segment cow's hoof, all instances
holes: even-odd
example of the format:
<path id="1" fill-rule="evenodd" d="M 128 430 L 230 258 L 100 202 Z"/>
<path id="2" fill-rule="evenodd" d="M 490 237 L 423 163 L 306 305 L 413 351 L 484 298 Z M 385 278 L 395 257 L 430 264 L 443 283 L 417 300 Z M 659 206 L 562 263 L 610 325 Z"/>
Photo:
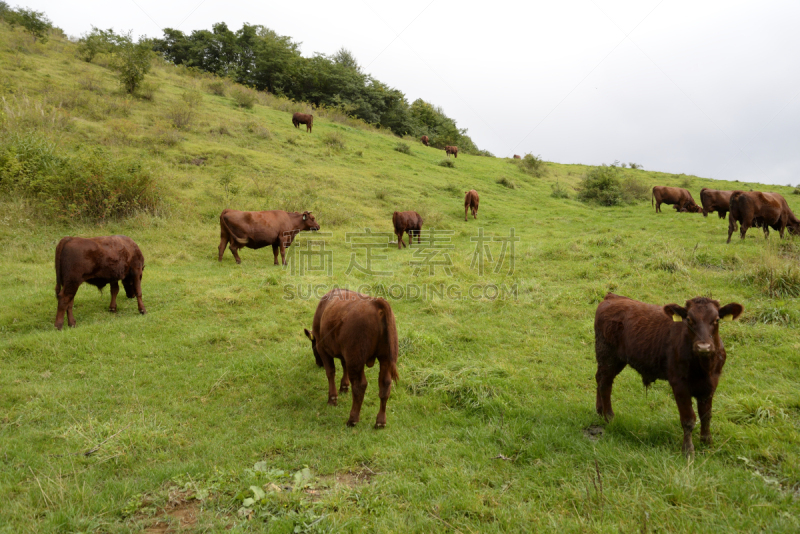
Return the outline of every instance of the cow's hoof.
<path id="1" fill-rule="evenodd" d="M 346 393 L 349 391 L 349 386 L 341 386 L 339 390 L 340 395 L 341 394 Z"/>
<path id="2" fill-rule="evenodd" d="M 346 426 L 351 427 L 357 426 L 356 425 L 358 421 L 355 421 L 349 420 L 346 422 Z"/>
<path id="3" fill-rule="evenodd" d="M 377 423 L 377 421 L 374 427 L 376 429 L 383 429 L 386 427 L 386 423 Z"/>
<path id="4" fill-rule="evenodd" d="M 144 315 L 148 312 L 144 309 L 140 310 L 139 309 L 139 313 L 142 315 Z"/>
<path id="5" fill-rule="evenodd" d="M 337 406 L 338 402 L 338 397 L 329 397 L 328 401 L 328 405 L 333 406 Z"/>
<path id="6" fill-rule="evenodd" d="M 55 325 L 55 328 L 59 331 L 61 331 L 63 327 L 63 325 Z"/>
<path id="7" fill-rule="evenodd" d="M 712 445 L 713 441 L 713 439 L 710 435 L 702 436 L 701 434 L 701 441 L 706 445 Z"/>
<path id="8" fill-rule="evenodd" d="M 115 307 L 110 307 L 109 310 L 111 313 L 115 313 L 117 312 L 117 308 Z"/>

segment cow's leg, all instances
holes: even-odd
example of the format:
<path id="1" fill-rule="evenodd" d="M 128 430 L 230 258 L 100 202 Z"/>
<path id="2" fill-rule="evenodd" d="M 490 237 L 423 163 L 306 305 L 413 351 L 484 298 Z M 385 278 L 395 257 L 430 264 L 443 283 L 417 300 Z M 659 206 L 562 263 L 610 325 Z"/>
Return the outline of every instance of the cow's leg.
<path id="1" fill-rule="evenodd" d="M 110 283 L 111 300 L 109 309 L 112 313 L 117 311 L 117 305 L 116 301 L 119 290 L 119 286 L 118 281 L 114 281 Z"/>
<path id="2" fill-rule="evenodd" d="M 335 360 L 327 355 L 321 355 L 321 359 L 327 376 L 329 391 L 327 404 L 331 406 L 337 406 L 338 400 L 338 395 L 335 386 Z"/>
<path id="3" fill-rule="evenodd" d="M 418 244 L 421 244 L 421 230 L 417 229 L 415 232 L 417 236 L 417 240 Z"/>
<path id="4" fill-rule="evenodd" d="M 392 386 L 391 365 L 392 365 L 390 361 L 380 362 L 379 383 L 379 388 L 380 408 L 376 419 L 375 428 L 384 428 L 386 425 L 386 405 L 390 395 Z"/>
<path id="5" fill-rule="evenodd" d="M 233 255 L 235 259 L 237 264 L 241 264 L 241 259 L 238 254 L 238 248 L 235 247 L 233 241 L 231 241 L 230 244 L 230 250 Z"/>
<path id="6" fill-rule="evenodd" d="M 401 244 L 403 248 L 404 247 L 406 246 L 405 242 L 403 240 L 403 234 L 402 232 L 398 234 L 396 234 L 398 237 L 398 249 L 401 249 Z"/>
<path id="7" fill-rule="evenodd" d="M 56 329 L 61 330 L 63 327 L 64 317 L 70 307 L 71 300 L 74 296 L 69 296 L 63 289 L 60 293 L 57 298 L 58 303 L 56 320 L 55 321 L 55 325 Z"/>
<path id="8" fill-rule="evenodd" d="M 221 232 L 220 241 L 218 248 L 218 261 L 222 261 L 223 254 L 228 243 L 228 236 L 226 232 Z"/>
<path id="9" fill-rule="evenodd" d="M 656 213 L 657 213 L 661 212 L 660 205 L 661 207 L 661 201 L 656 201 Z"/>
<path id="10" fill-rule="evenodd" d="M 692 399 L 691 395 L 686 387 L 680 384 L 671 384 L 679 412 L 680 416 L 681 425 L 683 429 L 683 442 L 682 449 L 684 454 L 689 456 L 694 454 L 694 448 L 692 440 L 692 432 L 696 423 L 696 416 L 692 404 Z"/>
<path id="11" fill-rule="evenodd" d="M 142 299 L 141 276 L 135 273 L 134 278 L 134 288 L 137 301 L 138 310 L 142 315 L 147 313 Z"/>
<path id="12" fill-rule="evenodd" d="M 343 375 L 340 384 L 339 393 L 347 393 L 350 387 L 350 383 L 348 374 L 347 369 L 346 363 L 343 358 L 341 361 L 342 365 L 342 371 Z"/>
<path id="13" fill-rule="evenodd" d="M 280 241 L 280 249 L 281 261 L 282 265 L 286 266 L 286 247 L 283 241 Z M 291 246 L 291 243 L 288 245 Z"/>
<path id="14" fill-rule="evenodd" d="M 75 328 L 76 322 L 73 311 L 74 299 L 75 294 L 73 293 L 69 298 L 66 309 L 67 313 L 68 321 L 68 325 Z"/>
<path id="15" fill-rule="evenodd" d="M 468 213 L 470 208 L 467 204 L 467 206 L 465 206 L 465 222 L 468 221 Z"/>
<path id="16" fill-rule="evenodd" d="M 750 226 L 747 222 L 743 219 L 740 226 L 740 236 L 742 240 L 745 239 L 746 233 Z"/>
<path id="17" fill-rule="evenodd" d="M 274 257 L 274 265 L 278 265 L 278 256 L 280 248 L 280 244 L 276 244 L 272 245 Z"/>
<path id="18" fill-rule="evenodd" d="M 472 211 L 474 219 L 477 219 L 477 213 L 478 209 L 477 207 L 472 209 L 474 210 Z"/>
<path id="19" fill-rule="evenodd" d="M 347 426 L 353 426 L 360 421 L 360 413 L 367 385 L 367 380 L 364 371 L 363 359 L 361 364 L 348 366 L 348 372 L 352 387 L 352 405 L 350 414 L 347 422 Z"/>
<path id="20" fill-rule="evenodd" d="M 614 378 L 625 368 L 626 363 L 615 359 L 598 363 L 598 368 L 596 374 L 597 391 L 596 398 L 596 410 L 599 415 L 603 416 L 605 420 L 610 422 L 614 417 L 611 401 L 611 396 Z"/>
<path id="21" fill-rule="evenodd" d="M 706 398 L 697 400 L 698 409 L 701 425 L 701 439 L 705 444 L 710 445 L 712 442 L 712 438 L 710 428 L 712 413 L 713 396 L 710 396 Z"/>

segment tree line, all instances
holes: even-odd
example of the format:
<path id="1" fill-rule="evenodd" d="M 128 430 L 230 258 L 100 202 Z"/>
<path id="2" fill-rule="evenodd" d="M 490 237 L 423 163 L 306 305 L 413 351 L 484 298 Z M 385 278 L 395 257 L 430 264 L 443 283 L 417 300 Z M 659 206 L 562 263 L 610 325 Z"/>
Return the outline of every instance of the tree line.
<path id="1" fill-rule="evenodd" d="M 238 83 L 316 106 L 334 107 L 374 125 L 389 129 L 397 135 L 429 136 L 432 146 L 457 145 L 463 152 L 485 155 L 492 155 L 478 149 L 464 129 L 458 128 L 454 120 L 446 116 L 441 108 L 419 99 L 409 105 L 404 93 L 383 83 L 364 72 L 351 52 L 343 48 L 333 55 L 316 54 L 311 57 L 303 57 L 300 52 L 300 43 L 261 25 L 244 24 L 239 30 L 233 31 L 224 23 L 217 23 L 209 30 L 196 30 L 187 35 L 180 30 L 168 28 L 164 30 L 163 38 L 149 40 L 153 49 L 174 64 L 195 68 L 231 79 Z M 89 39 L 103 31 L 95 28 L 83 39 Z"/>

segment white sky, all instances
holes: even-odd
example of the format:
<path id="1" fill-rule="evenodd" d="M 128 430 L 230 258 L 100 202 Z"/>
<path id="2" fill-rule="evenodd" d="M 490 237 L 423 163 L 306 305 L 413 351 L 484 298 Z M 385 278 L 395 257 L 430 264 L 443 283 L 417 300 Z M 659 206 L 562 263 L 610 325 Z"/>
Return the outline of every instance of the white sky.
<path id="1" fill-rule="evenodd" d="M 582 0 L 510 2 L 475 2 L 447 0 L 365 1 L 125 0 L 21 0 L 19 4 L 44 12 L 69 35 L 77 36 L 95 26 L 159 38 L 163 27 L 175 27 L 187 33 L 224 21 L 235 32 L 244 22 L 263 25 L 302 43 L 302 55 L 331 54 L 344 47 L 352 51 L 366 72 L 405 93 L 410 103 L 419 97 L 442 107 L 482 147 L 501 157 L 531 152 L 553 162 L 594 164 L 637 161 L 647 169 L 725 179 L 795 185 L 800 183 L 800 30 L 800 3 L 796 0 L 640 0 L 636 1 Z"/>

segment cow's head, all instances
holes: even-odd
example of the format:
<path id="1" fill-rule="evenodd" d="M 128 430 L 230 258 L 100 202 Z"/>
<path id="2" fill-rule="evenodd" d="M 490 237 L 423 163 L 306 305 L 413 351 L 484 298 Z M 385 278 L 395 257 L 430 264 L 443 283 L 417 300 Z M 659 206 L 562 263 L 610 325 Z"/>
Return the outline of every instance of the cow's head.
<path id="1" fill-rule="evenodd" d="M 127 298 L 134 298 L 136 295 L 136 277 L 140 283 L 141 282 L 144 268 L 144 265 L 142 265 L 141 269 L 131 268 L 127 276 L 121 280 Z"/>
<path id="2" fill-rule="evenodd" d="M 304 230 L 318 231 L 320 228 L 319 224 L 316 221 L 311 211 L 304 211 L 302 215 L 302 219 L 304 226 Z"/>
<path id="3" fill-rule="evenodd" d="M 716 340 L 718 340 L 718 326 L 720 320 L 728 319 L 732 320 L 738 317 L 743 311 L 743 306 L 737 303 L 732 303 L 720 308 L 718 301 L 703 297 L 698 297 L 686 301 L 685 308 L 675 304 L 664 305 L 664 312 L 674 320 L 684 322 L 692 343 L 692 352 L 696 355 L 711 355 L 717 351 Z"/>
<path id="4" fill-rule="evenodd" d="M 313 334 L 306 329 L 304 329 L 305 335 L 308 337 L 312 344 L 312 348 L 316 363 L 318 367 L 322 367 L 323 365 L 322 361 L 318 353 L 316 346 L 316 340 Z"/>

